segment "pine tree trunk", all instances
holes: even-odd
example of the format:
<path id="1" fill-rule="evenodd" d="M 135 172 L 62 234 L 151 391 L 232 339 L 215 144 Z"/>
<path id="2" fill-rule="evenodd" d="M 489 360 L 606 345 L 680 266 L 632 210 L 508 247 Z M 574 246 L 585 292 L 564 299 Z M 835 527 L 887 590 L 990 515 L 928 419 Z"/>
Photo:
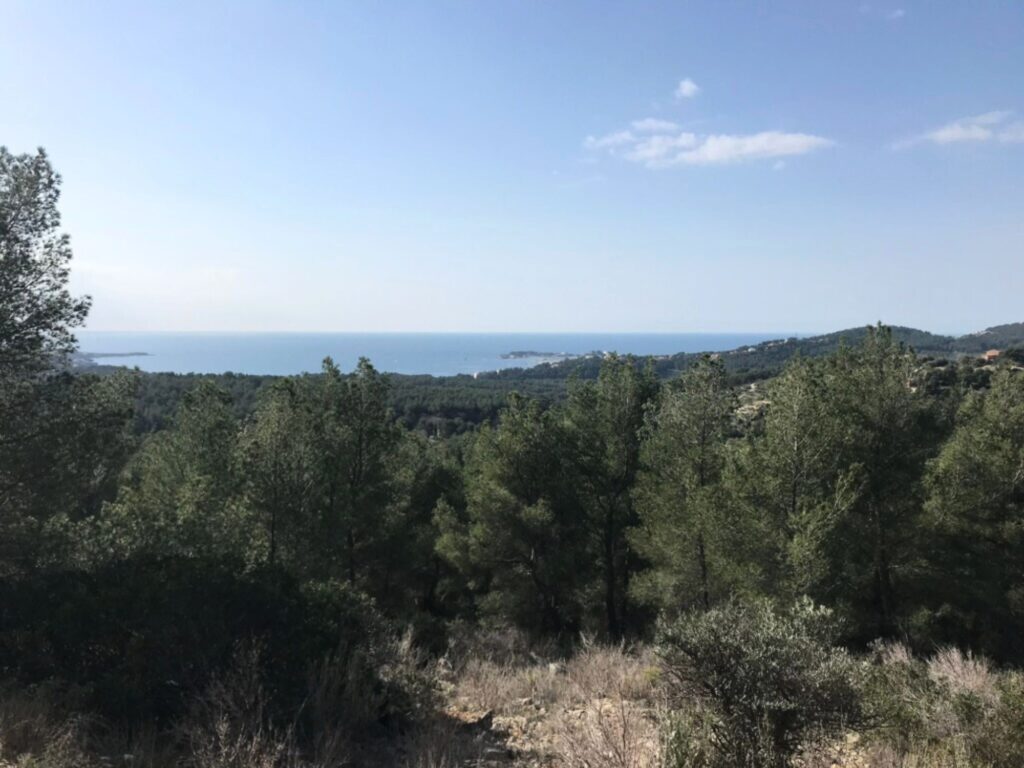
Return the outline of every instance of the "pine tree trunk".
<path id="1" fill-rule="evenodd" d="M 703 607 L 705 611 L 710 610 L 709 583 L 705 544 L 703 532 L 698 533 L 697 547 L 698 561 L 699 565 L 701 582 L 701 594 Z"/>
<path id="2" fill-rule="evenodd" d="M 348 564 L 348 575 L 350 584 L 355 585 L 356 579 L 355 552 L 354 534 L 350 527 L 347 532 Z"/>
<path id="3" fill-rule="evenodd" d="M 622 632 L 618 614 L 618 609 L 616 597 L 616 585 L 617 577 L 615 563 L 615 546 L 614 507 L 610 505 L 606 512 L 605 527 L 605 596 L 608 634 L 611 641 L 619 641 Z"/>
<path id="4" fill-rule="evenodd" d="M 873 514 L 875 526 L 874 580 L 876 609 L 878 613 L 878 633 L 880 637 L 889 637 L 892 632 L 892 588 L 888 554 L 880 512 L 876 506 L 873 510 Z"/>

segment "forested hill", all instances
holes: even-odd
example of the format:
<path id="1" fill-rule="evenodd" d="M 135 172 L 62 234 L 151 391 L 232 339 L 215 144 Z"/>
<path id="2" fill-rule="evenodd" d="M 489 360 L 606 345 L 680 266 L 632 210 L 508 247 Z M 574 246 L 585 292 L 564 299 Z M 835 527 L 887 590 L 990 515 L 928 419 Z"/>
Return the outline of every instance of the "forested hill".
<path id="1" fill-rule="evenodd" d="M 1024 339 L 1024 322 L 997 325 L 980 332 L 959 337 L 954 340 L 954 348 L 958 351 L 966 353 L 980 352 L 990 348 L 1001 349 L 1012 347 L 1021 346 Z"/>
<path id="2" fill-rule="evenodd" d="M 717 353 L 735 380 L 764 378 L 778 372 L 796 353 L 806 357 L 818 357 L 833 353 L 843 343 L 856 344 L 866 336 L 869 327 L 863 326 L 816 336 L 773 340 Z M 893 337 L 923 356 L 952 358 L 980 354 L 987 350 L 1024 346 L 1024 321 L 991 327 L 979 332 L 956 337 L 937 334 L 902 326 L 892 326 Z M 595 377 L 600 367 L 601 355 L 596 353 L 584 358 L 541 364 L 528 369 L 509 369 L 480 375 L 490 379 L 540 379 L 567 378 L 575 374 L 583 378 Z M 660 377 L 668 378 L 685 369 L 705 353 L 680 353 L 654 358 L 655 369 Z"/>

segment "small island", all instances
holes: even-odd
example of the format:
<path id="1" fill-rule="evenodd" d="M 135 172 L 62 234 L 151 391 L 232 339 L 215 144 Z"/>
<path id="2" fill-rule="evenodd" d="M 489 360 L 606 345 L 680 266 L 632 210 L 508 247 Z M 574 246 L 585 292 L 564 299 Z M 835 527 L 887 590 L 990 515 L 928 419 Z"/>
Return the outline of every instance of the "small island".
<path id="1" fill-rule="evenodd" d="M 81 368 L 91 368 L 101 365 L 101 360 L 111 358 L 126 358 L 152 356 L 149 352 L 135 351 L 130 352 L 76 352 L 71 355 L 71 364 L 76 367 Z"/>
<path id="2" fill-rule="evenodd" d="M 148 352 L 135 351 L 133 352 L 85 352 L 80 354 L 83 357 L 94 359 L 101 358 L 133 357 L 146 356 L 151 356 Z"/>
<path id="3" fill-rule="evenodd" d="M 528 350 L 516 350 L 500 355 L 501 359 L 510 359 L 515 360 L 522 359 L 539 358 L 563 360 L 575 358 L 579 356 L 573 353 L 559 352 L 551 352 Z"/>

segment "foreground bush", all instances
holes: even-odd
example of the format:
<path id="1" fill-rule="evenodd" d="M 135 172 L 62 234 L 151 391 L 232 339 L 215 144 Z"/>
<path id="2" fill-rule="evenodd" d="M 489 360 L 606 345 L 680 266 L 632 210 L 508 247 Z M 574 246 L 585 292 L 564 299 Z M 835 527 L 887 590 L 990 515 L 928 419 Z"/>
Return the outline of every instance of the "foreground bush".
<path id="1" fill-rule="evenodd" d="M 794 757 L 810 740 L 836 735 L 862 721 L 860 683 L 863 667 L 834 645 L 835 629 L 829 612 L 803 600 L 788 612 L 776 612 L 768 602 L 731 603 L 704 613 L 693 613 L 659 627 L 658 647 L 677 714 L 670 720 L 667 749 L 671 765 L 766 768 L 791 765 Z"/>
<path id="2" fill-rule="evenodd" d="M 309 719 L 321 704 L 346 721 L 351 733 L 413 712 L 426 688 L 403 660 L 394 634 L 367 598 L 344 584 L 334 582 L 302 584 L 278 571 L 244 572 L 232 564 L 180 559 L 137 559 L 113 564 L 93 572 L 67 571 L 0 585 L 0 665 L 6 677 L 25 687 L 42 683 L 63 687 L 81 710 L 117 723 L 171 722 L 184 714 L 191 702 L 228 674 L 245 648 L 259 648 L 259 676 L 268 698 L 271 716 L 293 723 L 297 711 Z"/>
<path id="3" fill-rule="evenodd" d="M 879 726 L 874 740 L 876 750 L 889 755 L 891 763 L 899 765 L 913 762 L 933 768 L 1018 768 L 1024 764 L 1024 675 L 1012 671 L 996 672 L 987 660 L 950 648 L 941 649 L 928 660 L 915 659 L 906 648 L 898 645 L 876 647 L 876 664 L 872 667 L 866 691 L 865 706 L 871 719 Z"/>

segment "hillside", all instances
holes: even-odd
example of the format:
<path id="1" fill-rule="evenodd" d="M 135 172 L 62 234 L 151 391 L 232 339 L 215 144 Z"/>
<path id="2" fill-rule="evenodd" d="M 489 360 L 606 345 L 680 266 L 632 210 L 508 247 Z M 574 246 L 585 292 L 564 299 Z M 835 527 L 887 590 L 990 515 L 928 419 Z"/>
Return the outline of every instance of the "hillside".
<path id="1" fill-rule="evenodd" d="M 797 354 L 807 357 L 819 357 L 836 351 L 842 343 L 856 344 L 868 333 L 868 326 L 841 330 L 816 336 L 773 340 L 725 351 L 716 352 L 737 381 L 765 378 L 780 370 L 788 360 Z M 952 358 L 979 354 L 989 349 L 1002 349 L 1024 345 L 1024 322 L 989 327 L 982 331 L 957 337 L 937 334 L 905 326 L 892 326 L 894 337 L 923 356 Z M 595 377 L 600 366 L 600 355 L 592 355 L 586 358 L 542 364 L 528 369 L 510 369 L 481 375 L 481 377 L 501 379 L 529 379 L 566 378 L 575 375 L 585 378 Z M 681 353 L 653 358 L 659 377 L 668 378 L 683 370 L 706 353 Z"/>
<path id="2" fill-rule="evenodd" d="M 962 353 L 980 353 L 988 349 L 1004 349 L 1009 347 L 1020 346 L 1024 341 L 1024 322 L 1020 322 L 989 327 L 983 331 L 959 337 L 954 340 L 953 346 L 956 351 Z"/>

